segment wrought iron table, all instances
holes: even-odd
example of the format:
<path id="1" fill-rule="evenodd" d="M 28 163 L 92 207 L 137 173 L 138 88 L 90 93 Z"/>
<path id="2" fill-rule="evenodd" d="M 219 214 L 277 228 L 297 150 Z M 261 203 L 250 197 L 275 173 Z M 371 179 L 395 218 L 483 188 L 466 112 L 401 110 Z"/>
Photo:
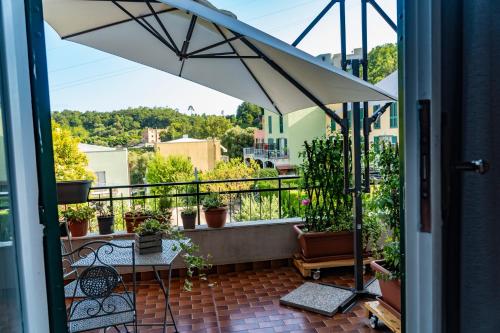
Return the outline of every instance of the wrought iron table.
<path id="1" fill-rule="evenodd" d="M 162 252 L 157 253 L 145 254 L 135 253 L 135 263 L 136 267 L 152 267 L 154 272 L 155 278 L 159 284 L 164 295 L 165 305 L 164 319 L 163 324 L 159 323 L 143 323 L 137 325 L 139 326 L 163 326 L 163 332 L 166 332 L 167 327 L 173 326 L 176 333 L 178 332 L 169 301 L 171 280 L 171 269 L 173 261 L 181 253 L 181 248 L 178 241 L 170 240 L 162 240 Z M 104 264 L 116 267 L 127 267 L 132 266 L 132 260 L 130 251 L 126 249 L 116 248 L 111 253 L 99 258 Z M 75 268 L 82 268 L 89 267 L 94 262 L 94 254 L 90 253 L 85 257 L 80 259 L 72 264 L 71 266 Z M 168 281 L 166 287 L 157 269 L 159 267 L 166 267 L 168 270 Z M 121 246 L 130 246 L 133 240 L 113 240 L 111 242 Z M 168 317 L 167 310 L 170 315 L 172 322 L 168 322 Z"/>

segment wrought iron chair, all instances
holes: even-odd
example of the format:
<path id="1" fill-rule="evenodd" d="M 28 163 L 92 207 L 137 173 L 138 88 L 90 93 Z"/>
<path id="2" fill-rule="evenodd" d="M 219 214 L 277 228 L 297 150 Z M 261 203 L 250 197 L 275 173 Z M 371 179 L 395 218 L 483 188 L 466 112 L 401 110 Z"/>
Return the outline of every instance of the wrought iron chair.
<path id="1" fill-rule="evenodd" d="M 74 254 L 72 242 L 72 237 L 70 233 L 66 224 L 65 226 L 66 230 L 67 240 L 65 243 L 61 237 L 60 243 L 61 245 L 62 262 L 63 266 L 63 279 L 73 278 L 73 281 L 65 285 L 64 289 L 65 293 L 65 298 L 80 297 L 84 297 L 84 295 L 78 287 L 77 282 L 78 274 L 78 270 L 72 267 L 74 260 Z"/>
<path id="2" fill-rule="evenodd" d="M 137 333 L 136 304 L 136 272 L 134 250 L 134 244 L 122 246 L 110 242 L 100 241 L 94 241 L 85 244 L 79 248 L 65 255 L 77 259 L 90 259 L 89 264 L 76 276 L 76 289 L 74 287 L 70 305 L 67 309 L 68 325 L 68 332 L 80 332 L 98 329 L 106 329 L 112 327 L 119 331 L 117 327 L 123 325 L 128 333 L 127 324 L 133 325 L 133 331 Z M 133 283 L 131 292 L 126 285 L 121 276 L 114 267 L 106 263 L 105 257 L 112 255 L 117 248 L 119 252 L 131 250 Z"/>

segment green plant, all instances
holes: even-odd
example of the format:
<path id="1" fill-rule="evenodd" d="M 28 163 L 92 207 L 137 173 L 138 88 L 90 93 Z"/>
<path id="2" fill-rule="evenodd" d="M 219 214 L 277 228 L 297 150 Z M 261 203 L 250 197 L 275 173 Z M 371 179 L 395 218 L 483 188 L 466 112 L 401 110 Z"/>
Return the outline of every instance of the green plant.
<path id="1" fill-rule="evenodd" d="M 132 205 L 129 210 L 125 213 L 125 215 L 130 217 L 149 216 L 153 216 L 154 214 L 154 212 L 148 209 L 141 205 Z"/>
<path id="2" fill-rule="evenodd" d="M 204 198 L 202 202 L 204 209 L 219 208 L 225 206 L 224 200 L 223 199 L 220 194 L 216 193 L 211 193 Z"/>
<path id="3" fill-rule="evenodd" d="M 108 217 L 113 216 L 113 213 L 109 204 L 105 202 L 101 201 L 93 203 L 93 206 L 99 217 Z"/>
<path id="4" fill-rule="evenodd" d="M 193 206 L 187 206 L 181 213 L 182 216 L 187 216 L 191 215 L 192 216 L 197 214 L 197 207 Z"/>
<path id="5" fill-rule="evenodd" d="M 84 204 L 78 204 L 74 205 L 69 205 L 66 209 L 62 211 L 62 215 L 67 221 L 71 221 L 73 223 L 82 223 L 91 219 L 95 216 L 96 210 L 88 205 Z"/>
<path id="6" fill-rule="evenodd" d="M 400 240 L 400 184 L 399 161 L 399 151 L 397 145 L 385 144 L 379 145 L 379 151 L 375 158 L 375 163 L 379 170 L 381 178 L 374 194 L 376 198 L 380 217 L 384 222 L 389 230 L 391 236 L 387 239 L 383 249 L 383 254 L 385 261 L 384 265 L 390 272 L 390 276 L 385 278 L 396 279 L 401 278 L 401 255 L 399 246 Z"/>
<path id="7" fill-rule="evenodd" d="M 372 194 L 363 194 L 363 230 L 362 234 L 363 242 L 363 247 L 366 249 L 370 249 L 372 256 L 376 258 L 379 258 L 381 254 L 380 253 L 381 246 L 380 245 L 380 239 L 384 230 L 384 225 L 378 213 L 378 209 L 377 205 L 376 196 Z"/>
<path id="8" fill-rule="evenodd" d="M 9 225 L 9 209 L 3 209 L 1 210 L 0 211 L 0 241 L 7 241 L 11 240 L 11 236 L 12 237 Z"/>
<path id="9" fill-rule="evenodd" d="M 352 230 L 352 199 L 350 195 L 344 193 L 343 148 L 343 141 L 342 136 L 337 133 L 327 138 L 314 139 L 310 143 L 304 142 L 305 151 L 300 155 L 304 158 L 301 170 L 303 176 L 302 187 L 305 191 L 306 195 L 302 203 L 305 208 L 305 231 L 314 232 L 331 231 L 336 232 Z"/>
<path id="10" fill-rule="evenodd" d="M 235 214 L 237 218 L 241 221 L 267 220 L 279 218 L 279 204 L 278 197 L 275 195 L 261 196 L 247 195 L 242 197 L 241 209 L 239 214 Z"/>
<path id="11" fill-rule="evenodd" d="M 146 220 L 138 226 L 134 230 L 139 236 L 153 235 L 159 232 L 164 232 L 168 231 L 168 224 L 161 223 L 159 220 L 152 218 Z"/>

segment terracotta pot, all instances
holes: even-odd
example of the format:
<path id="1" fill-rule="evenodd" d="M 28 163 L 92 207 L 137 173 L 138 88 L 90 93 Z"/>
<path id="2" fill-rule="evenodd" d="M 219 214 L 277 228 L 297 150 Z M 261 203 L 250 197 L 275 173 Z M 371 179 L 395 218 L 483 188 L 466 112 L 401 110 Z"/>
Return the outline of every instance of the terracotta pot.
<path id="1" fill-rule="evenodd" d="M 389 305 L 400 314 L 401 312 L 401 280 L 397 279 L 388 280 L 378 279 L 382 295 L 383 301 Z M 389 275 L 390 271 L 383 266 L 385 262 L 384 260 L 378 260 L 370 263 L 371 268 L 375 271 L 385 275 Z"/>
<path id="2" fill-rule="evenodd" d="M 220 228 L 224 226 L 226 221 L 227 215 L 227 206 L 222 207 L 206 209 L 204 209 L 206 222 L 209 228 Z"/>
<path id="3" fill-rule="evenodd" d="M 72 237 L 81 237 L 86 236 L 88 232 L 89 222 L 88 220 L 81 220 L 75 221 L 69 220 L 68 223 L 69 230 L 71 233 Z"/>
<path id="4" fill-rule="evenodd" d="M 185 214 L 181 213 L 181 217 L 184 229 L 195 229 L 196 225 L 196 220 L 197 214 Z"/>
<path id="5" fill-rule="evenodd" d="M 303 232 L 302 229 L 305 225 L 294 225 L 294 229 L 298 235 L 298 240 L 302 255 L 305 259 L 309 259 L 323 257 L 333 257 L 337 256 L 348 257 L 353 257 L 353 232 Z"/>
<path id="6" fill-rule="evenodd" d="M 114 216 L 112 215 L 110 216 L 101 216 L 97 217 L 98 224 L 99 230 L 99 234 L 102 235 L 112 234 L 114 231 Z"/>
<path id="7" fill-rule="evenodd" d="M 135 228 L 137 227 L 147 219 L 152 217 L 149 215 L 135 215 L 127 213 L 126 213 L 124 217 L 126 223 L 126 227 L 127 233 L 133 233 L 135 232 Z"/>

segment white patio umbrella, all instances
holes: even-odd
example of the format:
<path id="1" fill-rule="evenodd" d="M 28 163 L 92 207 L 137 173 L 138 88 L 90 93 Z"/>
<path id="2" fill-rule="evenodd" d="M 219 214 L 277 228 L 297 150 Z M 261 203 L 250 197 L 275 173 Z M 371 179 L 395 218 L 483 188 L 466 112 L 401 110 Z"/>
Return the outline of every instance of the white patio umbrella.
<path id="1" fill-rule="evenodd" d="M 254 103 L 268 110 L 283 114 L 318 105 L 329 114 L 339 120 L 325 105 L 346 102 L 358 102 L 378 100 L 394 100 L 395 98 L 388 93 L 240 21 L 230 12 L 219 10 L 205 0 L 43 0 L 45 20 L 57 31 L 61 38 L 81 44 L 170 73 L 240 99 Z"/>

